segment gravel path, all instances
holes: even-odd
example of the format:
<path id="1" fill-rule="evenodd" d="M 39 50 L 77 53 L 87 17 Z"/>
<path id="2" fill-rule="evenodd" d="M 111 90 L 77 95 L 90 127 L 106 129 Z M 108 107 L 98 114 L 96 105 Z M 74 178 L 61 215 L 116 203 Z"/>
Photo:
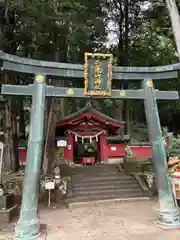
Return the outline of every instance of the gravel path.
<path id="1" fill-rule="evenodd" d="M 142 202 L 131 203 L 133 202 L 126 203 L 102 204 L 98 206 L 87 206 L 81 207 L 74 209 L 55 209 L 51 210 L 45 209 L 40 211 L 40 216 L 42 223 L 48 223 L 47 240 L 113 240 L 167 240 L 180 240 L 180 229 L 172 230 L 163 230 L 156 226 L 153 222 L 155 219 L 155 211 L 153 210 L 156 206 L 156 203 L 153 201 L 146 201 Z"/>

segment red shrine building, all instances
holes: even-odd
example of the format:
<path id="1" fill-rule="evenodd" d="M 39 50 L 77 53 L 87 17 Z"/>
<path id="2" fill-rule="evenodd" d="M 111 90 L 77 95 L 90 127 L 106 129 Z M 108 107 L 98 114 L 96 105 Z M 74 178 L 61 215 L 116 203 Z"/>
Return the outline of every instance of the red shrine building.
<path id="1" fill-rule="evenodd" d="M 118 136 L 117 131 L 123 129 L 125 122 L 123 121 L 116 120 L 101 113 L 95 109 L 91 105 L 87 105 L 86 107 L 75 113 L 65 118 L 60 122 L 56 126 L 56 134 L 57 148 L 58 146 L 58 142 L 64 137 L 66 137 L 66 143 L 64 147 L 64 157 L 66 161 L 77 163 L 89 163 L 93 164 L 97 162 L 103 163 L 110 162 L 116 162 L 121 160 L 126 155 L 125 150 L 125 141 L 123 136 Z"/>
<path id="2" fill-rule="evenodd" d="M 56 133 L 55 138 L 57 150 L 60 146 L 64 148 L 64 158 L 68 164 L 75 163 L 89 164 L 102 163 L 106 163 L 115 164 L 122 161 L 123 159 L 127 157 L 125 148 L 129 140 L 124 134 L 123 127 L 124 129 L 125 122 L 114 119 L 101 113 L 95 109 L 89 104 L 80 110 L 65 118 L 60 122 L 56 123 Z M 130 149 L 135 160 L 142 161 L 152 157 L 151 147 L 149 143 L 140 143 L 132 145 L 127 145 Z M 27 141 L 24 145 L 19 143 L 19 165 L 25 165 L 26 161 L 27 149 Z"/>

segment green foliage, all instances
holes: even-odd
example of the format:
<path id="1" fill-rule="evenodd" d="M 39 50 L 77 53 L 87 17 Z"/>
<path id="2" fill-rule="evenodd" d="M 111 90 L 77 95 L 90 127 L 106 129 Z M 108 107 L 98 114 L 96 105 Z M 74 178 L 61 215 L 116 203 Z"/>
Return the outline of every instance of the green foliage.
<path id="1" fill-rule="evenodd" d="M 162 130 L 162 132 L 163 136 L 167 143 L 166 152 L 167 156 L 180 156 L 180 135 L 174 136 L 173 133 L 171 133 L 169 132 L 167 127 L 164 127 Z"/>
<path id="2" fill-rule="evenodd" d="M 47 0 L 36 0 L 32 1 L 26 0 L 16 0 L 12 1 L 8 0 L 1 8 L 2 16 L 0 24 L 2 32 L 1 44 L 6 50 L 7 46 L 7 43 L 10 39 L 9 33 L 11 32 L 11 37 L 16 47 L 15 48 L 21 56 L 30 57 L 47 60 L 55 60 L 55 52 L 58 51 L 58 59 L 62 61 L 79 61 L 80 55 L 90 47 L 92 49 L 94 44 L 97 40 L 101 41 L 106 35 L 104 31 L 105 27 L 103 23 L 103 13 L 99 7 L 99 1 L 94 2 L 82 1 L 78 0 L 74 1 L 68 0 L 64 1 L 55 0 L 51 1 Z M 10 24 L 10 17 L 12 22 Z"/>
<path id="3" fill-rule="evenodd" d="M 170 143 L 167 150 L 167 156 L 178 156 L 179 158 L 180 154 L 180 135 L 175 136 L 177 137 L 172 136 Z"/>
<path id="4" fill-rule="evenodd" d="M 148 132 L 147 127 L 145 124 L 132 124 L 131 127 L 131 143 L 147 142 L 149 142 Z"/>
<path id="5" fill-rule="evenodd" d="M 145 66 L 165 65 L 177 62 L 177 57 L 175 44 L 173 38 L 172 30 L 164 1 L 160 0 L 134 0 L 130 1 L 124 0 L 97 0 L 90 1 L 86 0 L 82 1 L 78 0 L 35 0 L 31 1 L 27 0 L 7 0 L 0 7 L 0 47 L 6 52 L 17 54 L 21 56 L 35 58 L 43 60 L 68 62 L 75 63 L 84 63 L 84 52 L 100 51 L 101 52 L 111 52 L 114 56 L 114 63 L 120 65 Z M 163 119 L 168 119 L 165 124 L 169 124 L 173 118 L 173 114 L 178 115 L 180 112 L 180 103 L 175 101 L 171 102 L 167 101 L 159 104 L 160 115 Z M 121 103 L 117 101 L 106 100 L 96 103 L 98 109 L 106 114 L 119 119 L 118 111 L 122 111 L 119 107 Z M 180 83 L 179 78 L 168 81 L 157 81 L 155 88 L 166 90 L 180 90 Z M 135 122 L 143 122 L 144 118 L 142 111 L 142 103 L 131 101 L 129 104 L 132 116 L 138 116 Z M 134 141 L 147 141 L 147 134 L 146 127 L 142 127 L 132 125 L 132 132 Z M 71 104 L 74 111 L 81 105 L 83 108 L 84 101 L 76 101 L 72 100 Z M 72 85 L 78 87 L 83 87 L 83 81 L 78 81 Z M 129 83 L 129 88 L 136 89 L 137 85 L 133 83 Z M 116 87 L 120 88 L 123 85 L 118 83 Z M 19 77 L 24 79 L 24 75 Z M 136 132 L 139 127 L 139 133 Z M 72 83 L 68 82 L 68 86 Z"/>

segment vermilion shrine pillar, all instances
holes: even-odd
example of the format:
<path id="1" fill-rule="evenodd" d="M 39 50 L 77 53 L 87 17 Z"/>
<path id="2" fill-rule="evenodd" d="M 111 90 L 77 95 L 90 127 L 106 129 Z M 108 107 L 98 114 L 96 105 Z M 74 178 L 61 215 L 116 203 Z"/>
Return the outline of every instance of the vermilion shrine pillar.
<path id="1" fill-rule="evenodd" d="M 45 77 L 44 75 L 36 75 L 34 83 L 35 87 L 32 101 L 31 118 L 31 122 L 29 136 L 27 156 L 25 175 L 24 180 L 22 200 L 21 206 L 20 217 L 15 230 L 15 239 L 19 240 L 21 239 L 25 240 L 37 239 L 40 233 L 40 227 L 39 220 L 37 214 L 38 200 L 39 190 L 40 174 L 42 154 L 44 129 L 44 122 L 45 100 L 45 92 L 46 88 Z"/>
<path id="2" fill-rule="evenodd" d="M 151 144 L 152 150 L 152 159 L 156 175 L 156 181 L 158 193 L 159 207 L 158 213 L 158 217 L 157 221 L 159 225 L 163 227 L 170 228 L 180 226 L 180 212 L 177 206 L 176 200 L 173 193 L 171 180 L 169 175 L 166 157 L 165 149 L 164 144 L 159 117 L 156 100 L 155 93 L 152 80 L 144 80 L 142 85 L 143 85 L 145 97 L 144 100 L 145 110 L 148 128 L 149 136 Z"/>
<path id="3" fill-rule="evenodd" d="M 108 159 L 108 149 L 106 141 L 106 136 L 104 133 L 99 136 L 100 146 L 100 157 L 102 162 L 106 162 Z"/>

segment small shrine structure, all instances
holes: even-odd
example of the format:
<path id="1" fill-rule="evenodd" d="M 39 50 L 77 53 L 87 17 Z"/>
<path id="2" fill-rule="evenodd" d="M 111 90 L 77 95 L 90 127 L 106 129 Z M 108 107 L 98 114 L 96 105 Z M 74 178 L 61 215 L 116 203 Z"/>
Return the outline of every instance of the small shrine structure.
<path id="1" fill-rule="evenodd" d="M 117 131 L 122 132 L 117 130 L 123 130 L 125 122 L 123 121 L 117 120 L 103 114 L 98 111 L 89 104 L 87 106 L 69 116 L 65 118 L 60 122 L 56 123 L 56 145 L 58 148 L 58 142 L 64 138 L 66 139 L 66 143 L 64 147 L 64 159 L 71 162 L 78 163 L 92 163 L 92 164 L 96 162 L 107 163 L 107 161 L 114 162 L 120 161 L 126 155 L 125 150 L 125 140 L 122 134 L 118 135 Z"/>

